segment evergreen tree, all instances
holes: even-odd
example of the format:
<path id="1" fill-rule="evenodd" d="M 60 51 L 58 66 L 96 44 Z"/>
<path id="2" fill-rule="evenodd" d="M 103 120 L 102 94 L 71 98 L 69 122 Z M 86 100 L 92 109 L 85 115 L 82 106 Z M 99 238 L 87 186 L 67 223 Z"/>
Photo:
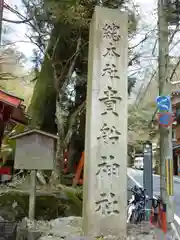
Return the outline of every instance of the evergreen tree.
<path id="1" fill-rule="evenodd" d="M 36 66 L 38 61 L 42 61 L 41 69 L 37 73 L 37 79 L 29 111 L 32 117 L 32 126 L 37 126 L 45 131 L 58 132 L 59 139 L 57 145 L 57 169 L 62 169 L 63 155 L 64 148 L 68 148 L 69 156 L 69 163 L 72 163 L 72 159 L 79 160 L 81 151 L 84 149 L 85 125 L 85 105 L 87 77 L 88 45 L 89 37 L 89 24 L 95 7 L 98 3 L 94 0 L 70 0 L 66 1 L 46 0 L 29 1 L 23 0 L 27 10 L 27 14 L 32 20 L 32 38 L 40 48 L 39 56 L 44 53 L 43 61 L 36 53 Z M 127 8 L 127 1 L 119 0 L 107 0 L 103 2 L 103 6 L 114 8 L 126 8 L 129 12 L 129 35 L 131 38 L 136 29 L 137 22 L 135 13 L 131 11 Z M 131 48 L 129 65 L 132 65 L 138 55 L 134 56 Z M 129 83 L 128 92 L 130 92 L 135 83 L 135 79 L 130 79 Z M 75 72 L 76 76 L 72 77 Z"/>

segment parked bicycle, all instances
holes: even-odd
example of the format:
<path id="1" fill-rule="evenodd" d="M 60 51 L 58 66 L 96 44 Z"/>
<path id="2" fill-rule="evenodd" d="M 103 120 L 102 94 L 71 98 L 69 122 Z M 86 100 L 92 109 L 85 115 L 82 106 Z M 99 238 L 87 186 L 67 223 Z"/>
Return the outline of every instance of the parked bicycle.
<path id="1" fill-rule="evenodd" d="M 138 187 L 135 185 L 133 188 L 129 189 L 128 190 L 132 192 L 132 196 L 130 200 L 128 202 L 128 212 L 127 223 L 131 222 L 129 223 L 137 224 L 146 219 L 146 212 L 150 212 L 153 211 L 154 215 L 155 222 L 158 215 L 158 207 L 160 203 L 160 199 L 153 198 L 149 198 L 145 193 L 145 189 Z M 148 201 L 152 201 L 152 209 L 146 209 L 146 204 Z"/>
<path id="2" fill-rule="evenodd" d="M 139 188 L 135 185 L 133 188 L 129 189 L 128 190 L 132 192 L 132 196 L 130 200 L 128 202 L 128 214 L 127 223 L 132 222 L 130 223 L 138 224 L 136 223 L 140 222 L 145 219 L 145 206 L 146 200 L 145 189 Z"/>

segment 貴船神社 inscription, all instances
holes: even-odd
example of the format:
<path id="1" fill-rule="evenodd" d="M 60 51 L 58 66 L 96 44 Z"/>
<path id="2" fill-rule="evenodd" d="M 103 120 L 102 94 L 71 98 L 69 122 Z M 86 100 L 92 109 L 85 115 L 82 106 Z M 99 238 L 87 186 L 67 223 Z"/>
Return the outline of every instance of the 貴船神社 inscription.
<path id="1" fill-rule="evenodd" d="M 121 133 L 117 130 L 115 126 L 109 127 L 108 126 L 105 122 L 100 130 L 100 135 L 96 138 L 99 139 L 103 139 L 104 143 L 108 144 L 108 142 L 112 142 L 110 143 L 115 144 L 119 139 L 119 135 L 121 135 Z"/>
<path id="2" fill-rule="evenodd" d="M 96 7 L 91 25 L 90 32 L 89 57 L 88 74 L 86 120 L 86 137 L 84 175 L 84 193 L 83 216 L 83 227 L 85 234 L 94 236 L 107 235 L 112 235 L 120 237 L 126 237 L 126 220 L 127 188 L 127 130 L 127 37 L 128 33 L 127 18 L 127 14 L 118 11 L 100 7 Z"/>
<path id="3" fill-rule="evenodd" d="M 113 156 L 112 155 L 108 156 L 101 156 L 101 163 L 100 161 L 97 165 L 97 170 L 96 174 L 97 178 L 96 177 L 97 183 L 96 187 L 97 186 L 103 193 L 104 190 L 107 191 L 107 188 L 112 189 L 112 185 L 113 181 L 112 181 L 114 177 L 119 177 L 120 171 L 120 165 L 121 164 L 117 163 L 117 159 Z M 103 180 L 106 179 L 106 181 Z"/>
<path id="4" fill-rule="evenodd" d="M 96 207 L 95 211 L 97 212 L 101 212 L 101 214 L 106 216 L 107 215 L 114 214 L 118 214 L 120 213 L 118 209 L 117 210 L 118 206 L 118 202 L 116 198 L 115 194 L 110 192 L 109 194 L 103 193 L 100 194 L 100 200 L 96 201 Z"/>
<path id="5" fill-rule="evenodd" d="M 120 165 L 118 163 L 111 161 L 115 159 L 114 156 L 110 155 L 110 156 L 106 157 L 108 156 L 101 156 L 102 162 L 98 164 L 96 175 L 101 175 L 103 177 L 104 173 L 105 174 L 109 176 L 119 176 L 119 169 Z"/>
<path id="6" fill-rule="evenodd" d="M 117 101 L 121 101 L 122 98 L 116 94 L 118 93 L 117 91 L 112 89 L 112 88 L 108 86 L 108 90 L 105 90 L 104 92 L 104 96 L 98 99 L 105 104 L 105 111 L 102 113 L 100 114 L 104 115 L 107 114 L 108 111 L 110 111 L 114 114 L 118 116 L 119 115 L 117 111 L 116 112 L 116 107 Z"/>

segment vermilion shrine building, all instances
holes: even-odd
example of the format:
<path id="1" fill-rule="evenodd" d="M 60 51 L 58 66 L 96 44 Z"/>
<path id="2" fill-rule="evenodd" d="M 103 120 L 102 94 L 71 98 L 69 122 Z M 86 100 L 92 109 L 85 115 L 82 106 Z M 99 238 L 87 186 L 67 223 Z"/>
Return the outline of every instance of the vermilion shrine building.
<path id="1" fill-rule="evenodd" d="M 13 127 L 20 123 L 21 124 L 27 125 L 28 121 L 28 118 L 26 114 L 25 113 L 25 105 L 23 105 L 23 99 L 20 98 L 16 96 L 10 94 L 2 90 L 0 90 L 0 146 L 1 148 L 3 137 L 4 135 L 11 131 Z M 10 169 L 6 167 L 1 167 L 0 170 L 0 174 L 9 174 Z"/>

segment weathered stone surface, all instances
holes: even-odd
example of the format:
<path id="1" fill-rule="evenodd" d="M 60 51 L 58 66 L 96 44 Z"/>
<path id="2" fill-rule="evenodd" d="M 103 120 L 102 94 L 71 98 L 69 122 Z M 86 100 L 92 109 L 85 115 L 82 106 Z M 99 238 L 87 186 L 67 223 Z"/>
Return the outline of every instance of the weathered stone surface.
<path id="1" fill-rule="evenodd" d="M 32 240 L 37 240 L 38 235 L 42 234 L 38 240 L 93 240 L 92 237 L 83 236 L 82 230 L 82 219 L 79 217 L 75 217 L 71 217 L 59 218 L 49 221 L 35 221 L 33 222 L 26 218 L 19 224 L 17 234 L 17 240 L 31 240 L 28 238 L 29 232 L 33 233 Z M 161 230 L 149 224 L 149 222 L 143 222 L 140 224 L 128 224 L 127 233 L 127 238 L 124 238 L 116 236 L 109 235 L 105 236 L 101 236 L 96 240 L 124 240 L 122 239 L 131 240 L 143 240 L 164 239 L 165 237 L 168 239 L 175 239 L 175 233 L 170 229 L 166 235 L 163 234 Z"/>
<path id="2" fill-rule="evenodd" d="M 33 222 L 28 219 L 24 219 L 23 224 L 25 227 L 27 224 L 28 230 L 33 232 L 32 227 L 33 229 L 33 226 L 36 231 L 41 233 L 41 237 L 37 240 L 63 240 L 61 239 L 70 240 L 92 240 L 93 238 L 89 236 L 90 237 L 85 237 L 83 236 L 82 227 L 82 219 L 79 217 L 66 217 L 64 218 L 60 218 L 49 221 L 35 221 Z M 124 238 L 117 236 L 108 235 L 103 237 L 99 236 L 101 240 L 121 240 L 125 239 L 130 240 L 153 240 L 155 235 L 154 227 L 150 226 L 148 222 L 143 222 L 142 224 L 134 225 L 128 225 L 128 237 Z M 25 238 L 24 240 L 30 240 Z M 22 239 L 18 239 L 16 240 L 20 240 Z M 37 239 L 33 239 L 31 240 L 35 240 Z"/>
<path id="3" fill-rule="evenodd" d="M 127 101 L 127 69 L 128 19 L 126 13 L 122 13 L 118 10 L 96 7 L 91 25 L 90 34 L 88 73 L 87 96 L 86 119 L 86 138 L 84 173 L 84 183 L 83 230 L 86 235 L 94 236 L 111 235 L 126 237 L 126 230 L 127 180 Z"/>
<path id="4" fill-rule="evenodd" d="M 61 238 L 53 236 L 54 237 L 50 236 L 44 236 L 39 239 L 40 240 L 64 240 L 64 238 Z"/>
<path id="5" fill-rule="evenodd" d="M 67 217 L 69 218 L 60 218 L 50 221 L 51 230 L 50 230 L 49 234 L 59 237 L 64 237 L 64 238 L 72 236 L 80 236 L 82 233 L 82 229 L 81 227 L 82 223 L 81 218 Z"/>
<path id="6" fill-rule="evenodd" d="M 26 218 L 24 221 L 26 221 L 27 228 L 32 230 L 33 229 L 38 231 L 41 232 L 41 240 L 45 238 L 43 237 L 50 237 L 54 239 L 55 238 L 66 238 L 72 236 L 80 236 L 82 233 L 82 219 L 79 217 L 63 217 L 65 218 L 60 218 L 49 221 L 32 221 Z"/>
<path id="7" fill-rule="evenodd" d="M 42 233 L 38 230 L 30 230 L 28 233 L 28 240 L 37 240 L 41 237 Z"/>
<path id="8" fill-rule="evenodd" d="M 68 237 L 67 240 L 95 240 L 95 238 L 86 236 L 80 236 L 76 237 Z"/>

